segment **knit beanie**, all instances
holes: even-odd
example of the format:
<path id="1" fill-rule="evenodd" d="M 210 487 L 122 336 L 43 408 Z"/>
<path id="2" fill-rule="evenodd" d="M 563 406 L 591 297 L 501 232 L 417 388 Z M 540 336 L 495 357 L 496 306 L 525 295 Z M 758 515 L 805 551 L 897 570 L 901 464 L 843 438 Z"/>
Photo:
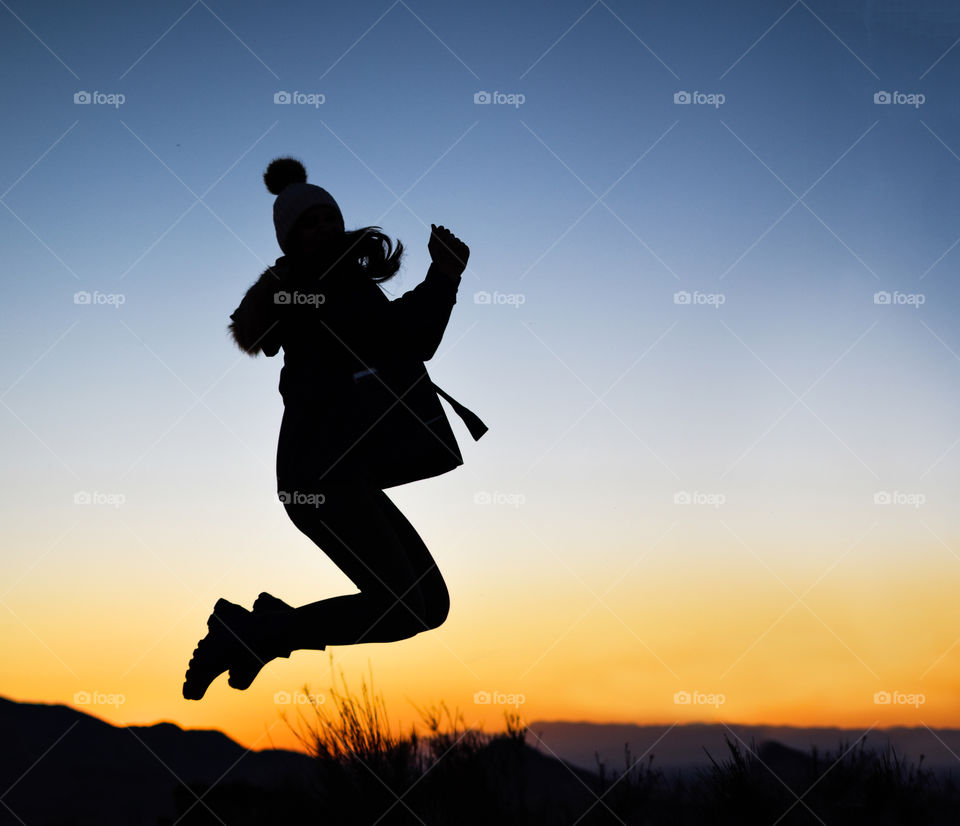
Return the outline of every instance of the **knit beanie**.
<path id="1" fill-rule="evenodd" d="M 287 245 L 289 235 L 298 218 L 309 208 L 316 205 L 330 205 L 340 212 L 339 206 L 331 195 L 321 187 L 306 183 L 307 177 L 306 169 L 300 161 L 290 157 L 283 157 L 272 160 L 263 176 L 268 191 L 277 196 L 273 208 L 273 213 L 276 235 L 279 245 L 286 255 L 289 251 Z"/>

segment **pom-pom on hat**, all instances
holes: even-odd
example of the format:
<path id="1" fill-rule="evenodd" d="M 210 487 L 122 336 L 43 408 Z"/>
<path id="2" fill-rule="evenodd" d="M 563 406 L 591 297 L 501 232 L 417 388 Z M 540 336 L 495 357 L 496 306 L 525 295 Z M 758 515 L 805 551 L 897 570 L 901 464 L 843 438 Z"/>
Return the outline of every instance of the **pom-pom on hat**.
<path id="1" fill-rule="evenodd" d="M 330 205 L 340 212 L 339 206 L 333 197 L 321 187 L 307 183 L 307 172 L 300 160 L 290 157 L 275 158 L 268 166 L 263 178 L 268 191 L 277 196 L 272 210 L 278 243 L 284 253 L 288 253 L 287 242 L 290 233 L 298 218 L 309 208 L 316 205 Z"/>

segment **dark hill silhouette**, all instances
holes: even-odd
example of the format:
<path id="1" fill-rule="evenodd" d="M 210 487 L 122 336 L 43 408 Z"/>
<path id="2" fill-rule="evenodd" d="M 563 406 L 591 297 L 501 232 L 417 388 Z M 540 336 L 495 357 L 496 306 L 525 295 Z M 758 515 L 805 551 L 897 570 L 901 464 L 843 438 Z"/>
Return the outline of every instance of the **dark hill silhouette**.
<path id="1" fill-rule="evenodd" d="M 147 726 L 116 726 L 68 706 L 0 700 L 0 826 L 21 826 L 150 824 L 154 826 L 194 826 L 198 824 L 369 823 L 385 813 L 380 825 L 423 822 L 466 825 L 494 823 L 535 824 L 638 822 L 612 813 L 645 812 L 643 823 L 701 823 L 707 814 L 718 824 L 742 823 L 742 805 L 757 806 L 757 822 L 773 822 L 798 796 L 813 788 L 807 799 L 816 810 L 851 824 L 889 822 L 876 817 L 894 807 L 916 814 L 922 808 L 928 824 L 955 823 L 956 790 L 942 789 L 896 765 L 857 758 L 826 773 L 825 753 L 842 741 L 852 742 L 862 731 L 690 724 L 675 727 L 653 747 L 655 773 L 645 772 L 645 752 L 667 726 L 615 726 L 580 723 L 532 723 L 522 737 L 491 736 L 477 739 L 478 748 L 438 749 L 444 756 L 414 783 L 381 761 L 375 777 L 368 764 L 336 768 L 300 752 L 275 750 L 249 751 L 217 730 L 185 730 L 169 721 Z M 873 747 L 882 746 L 892 731 L 919 737 L 919 729 L 873 730 Z M 815 816 L 797 806 L 784 825 L 815 823 Z M 414 791 L 407 799 L 423 817 L 399 805 L 387 813 L 399 792 Z M 641 764 L 630 777 L 622 778 L 626 758 Z M 959 732 L 940 729 L 935 734 L 949 744 Z M 822 746 L 820 764 L 810 753 L 810 740 Z M 784 732 L 790 744 L 765 736 L 772 731 Z M 656 779 L 660 772 L 678 777 L 677 784 Z M 845 798 L 860 800 L 863 811 L 846 806 Z M 600 769 L 596 772 L 575 764 L 579 759 Z M 759 762 L 746 754 L 755 746 Z"/>
<path id="2" fill-rule="evenodd" d="M 266 790 L 282 788 L 286 783 L 304 785 L 313 772 L 313 760 L 298 752 L 283 750 L 248 751 L 218 730 L 185 730 L 169 721 L 148 726 L 116 726 L 68 706 L 18 702 L 0 697 L 0 792 L 10 789 L 2 799 L 21 821 L 0 805 L 0 824 L 88 823 L 109 826 L 113 824 L 155 824 L 177 812 L 177 786 L 186 794 L 179 799 L 196 800 L 183 784 L 201 787 L 219 783 L 246 783 Z"/>
<path id="3" fill-rule="evenodd" d="M 187 730 L 167 721 L 148 726 L 116 726 L 66 705 L 17 702 L 0 696 L 0 792 L 10 789 L 2 800 L 16 815 L 0 805 L 0 824 L 39 826 L 54 823 L 103 826 L 171 823 L 189 808 L 208 785 L 213 787 L 203 798 L 222 818 L 226 799 L 234 816 L 227 823 L 285 823 L 280 815 L 317 814 L 311 787 L 316 785 L 315 759 L 299 752 L 284 750 L 250 751 L 217 730 Z M 524 801 L 534 809 L 556 805 L 586 808 L 596 798 L 590 790 L 599 788 L 596 774 L 561 762 L 527 745 L 521 763 L 508 743 L 492 741 L 485 753 L 483 761 L 521 790 Z M 196 823 L 219 823 L 203 804 L 196 804 L 178 826 Z M 272 819 L 261 819 L 267 811 Z"/>

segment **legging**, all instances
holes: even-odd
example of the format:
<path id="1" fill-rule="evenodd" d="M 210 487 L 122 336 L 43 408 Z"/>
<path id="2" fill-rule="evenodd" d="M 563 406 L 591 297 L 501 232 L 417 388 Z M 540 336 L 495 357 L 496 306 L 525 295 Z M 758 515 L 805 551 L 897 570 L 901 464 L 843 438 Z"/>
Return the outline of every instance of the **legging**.
<path id="1" fill-rule="evenodd" d="M 433 558 L 418 533 L 383 490 L 363 481 L 342 481 L 325 484 L 322 502 L 285 502 L 284 506 L 292 522 L 328 555 L 361 592 L 321 600 L 295 609 L 289 632 L 291 650 L 322 648 L 329 644 L 350 644 L 401 640 L 441 625 L 449 613 L 449 596 L 445 582 Z"/>

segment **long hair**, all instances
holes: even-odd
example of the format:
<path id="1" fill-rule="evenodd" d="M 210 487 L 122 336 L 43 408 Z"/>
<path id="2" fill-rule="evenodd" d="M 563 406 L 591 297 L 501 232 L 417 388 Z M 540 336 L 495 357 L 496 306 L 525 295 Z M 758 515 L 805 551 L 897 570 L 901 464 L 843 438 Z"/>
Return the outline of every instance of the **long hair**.
<path id="1" fill-rule="evenodd" d="M 344 232 L 336 239 L 332 255 L 334 262 L 333 266 L 355 267 L 376 283 L 383 283 L 396 275 L 400 268 L 404 247 L 398 238 L 395 249 L 392 239 L 384 233 L 380 226 L 369 226 Z"/>

